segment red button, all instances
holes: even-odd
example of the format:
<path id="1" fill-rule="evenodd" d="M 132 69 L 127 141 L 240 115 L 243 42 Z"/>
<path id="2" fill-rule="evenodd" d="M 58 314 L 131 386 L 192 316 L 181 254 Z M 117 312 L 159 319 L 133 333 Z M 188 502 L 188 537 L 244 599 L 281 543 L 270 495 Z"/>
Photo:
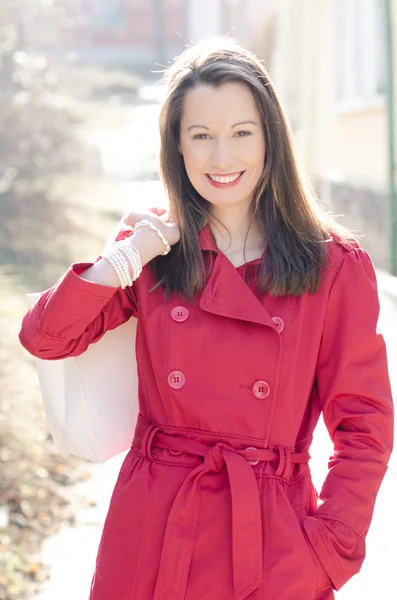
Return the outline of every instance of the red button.
<path id="1" fill-rule="evenodd" d="M 176 322 L 185 322 L 189 315 L 189 313 L 188 309 L 182 306 L 177 306 L 172 309 L 171 314 L 172 319 Z"/>
<path id="2" fill-rule="evenodd" d="M 168 378 L 168 382 L 170 386 L 174 389 L 179 389 L 183 387 L 186 381 L 185 377 L 183 373 L 179 371 L 173 371 L 169 374 Z"/>
<path id="3" fill-rule="evenodd" d="M 270 393 L 270 387 L 269 385 L 266 381 L 260 380 L 256 382 L 255 382 L 252 388 L 253 393 L 256 398 L 260 399 L 264 399 L 268 397 Z"/>
<path id="4" fill-rule="evenodd" d="M 272 319 L 274 323 L 276 326 L 276 328 L 280 334 L 283 331 L 284 327 L 284 321 L 279 317 L 272 317 Z"/>

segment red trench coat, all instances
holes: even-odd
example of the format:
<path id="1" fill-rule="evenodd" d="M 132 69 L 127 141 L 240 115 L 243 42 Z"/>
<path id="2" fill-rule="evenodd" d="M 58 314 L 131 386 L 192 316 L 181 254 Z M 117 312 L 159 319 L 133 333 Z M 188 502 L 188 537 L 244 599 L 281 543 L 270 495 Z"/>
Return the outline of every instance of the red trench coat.
<path id="1" fill-rule="evenodd" d="M 161 289 L 148 293 L 155 279 L 147 266 L 132 288 L 122 290 L 86 282 L 77 276 L 93 263 L 75 263 L 24 317 L 19 339 L 29 352 L 46 360 L 78 355 L 110 329 L 115 328 L 133 315 L 138 316 L 137 347 L 140 411 L 131 449 L 125 458 L 113 493 L 100 544 L 90 600 L 326 600 L 360 569 L 365 553 L 365 542 L 378 490 L 386 471 L 393 441 L 393 409 L 384 341 L 377 328 L 379 306 L 374 269 L 369 255 L 357 245 L 350 249 L 333 240 L 327 243 L 329 261 L 318 293 L 280 297 L 257 294 L 254 275 L 259 259 L 236 269 L 223 253 L 216 248 L 208 226 L 200 233 L 200 244 L 210 272 L 205 289 L 191 305 L 174 294 L 167 303 Z M 313 431 L 321 411 L 335 448 L 319 497 L 313 486 L 308 463 Z"/>

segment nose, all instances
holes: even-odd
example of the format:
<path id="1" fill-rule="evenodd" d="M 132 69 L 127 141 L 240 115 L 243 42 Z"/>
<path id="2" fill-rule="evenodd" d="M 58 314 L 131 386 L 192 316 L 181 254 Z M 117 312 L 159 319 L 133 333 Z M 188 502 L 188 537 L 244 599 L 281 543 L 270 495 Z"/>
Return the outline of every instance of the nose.
<path id="1" fill-rule="evenodd" d="M 212 157 L 212 165 L 220 171 L 225 171 L 234 164 L 233 158 L 227 143 L 218 140 L 215 145 Z"/>

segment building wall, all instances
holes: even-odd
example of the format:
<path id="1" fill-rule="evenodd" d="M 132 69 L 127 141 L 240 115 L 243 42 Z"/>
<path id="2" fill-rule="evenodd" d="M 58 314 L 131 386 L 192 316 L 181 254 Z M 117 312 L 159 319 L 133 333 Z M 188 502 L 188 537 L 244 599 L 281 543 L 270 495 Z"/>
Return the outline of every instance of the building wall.
<path id="1" fill-rule="evenodd" d="M 222 0 L 186 0 L 187 20 L 187 43 L 195 43 L 204 38 L 221 35 L 225 33 L 224 26 L 224 9 Z"/>
<path id="2" fill-rule="evenodd" d="M 159 42 L 156 32 L 156 12 L 152 0 L 145 1 L 137 0 L 57 0 L 57 7 L 44 12 L 37 9 L 34 4 L 24 0 L 26 4 L 24 25 L 27 39 L 31 47 L 36 50 L 50 50 L 55 53 L 64 54 L 70 52 L 77 54 L 81 60 L 110 63 L 125 64 L 133 67 L 140 66 L 153 69 L 156 62 L 167 62 L 180 52 L 186 37 L 186 0 L 163 0 L 157 4 L 161 7 L 158 20 L 161 26 L 161 52 L 159 52 Z"/>
<path id="3" fill-rule="evenodd" d="M 253 51 L 266 63 L 268 67 L 271 67 L 273 58 L 273 52 L 275 44 L 276 22 L 277 13 L 282 0 L 227 0 L 226 5 L 225 17 L 227 29 L 232 37 L 235 37 L 241 45 Z"/>
<path id="4" fill-rule="evenodd" d="M 341 215 L 340 220 L 359 233 L 365 234 L 360 241 L 371 253 L 379 266 L 387 267 L 389 263 L 388 180 L 387 106 L 384 86 L 385 74 L 379 66 L 384 65 L 378 53 L 385 41 L 384 34 L 372 48 L 371 36 L 375 34 L 373 10 L 376 0 L 363 0 L 361 4 L 368 12 L 360 15 L 365 25 L 360 36 L 354 39 L 351 19 L 343 34 L 341 14 L 353 18 L 353 7 L 355 3 L 351 0 L 300 0 L 299 5 L 293 0 L 284 0 L 279 19 L 278 42 L 275 73 L 276 85 L 288 115 L 300 159 L 307 174 L 314 183 L 321 197 L 335 214 Z M 394 34 L 397 38 L 397 6 L 392 2 Z M 394 62 L 395 77 L 397 81 L 397 55 Z"/>

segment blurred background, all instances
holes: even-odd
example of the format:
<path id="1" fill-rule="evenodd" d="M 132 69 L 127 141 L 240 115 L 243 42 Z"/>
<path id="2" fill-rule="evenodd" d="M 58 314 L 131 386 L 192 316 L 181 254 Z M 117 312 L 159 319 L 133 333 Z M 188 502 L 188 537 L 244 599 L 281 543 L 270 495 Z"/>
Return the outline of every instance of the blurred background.
<path id="1" fill-rule="evenodd" d="M 103 520 L 122 455 L 104 465 L 93 465 L 54 450 L 41 402 L 34 360 L 20 347 L 17 336 L 25 309 L 24 293 L 48 289 L 73 261 L 95 260 L 124 211 L 167 203 L 158 176 L 158 113 L 163 91 L 161 73 L 186 45 L 210 36 L 229 34 L 265 61 L 285 109 L 302 166 L 323 203 L 360 236 L 361 245 L 369 251 L 377 267 L 381 296 L 381 326 L 387 341 L 392 384 L 396 385 L 397 327 L 396 129 L 397 33 L 397 0 L 0 0 L 0 535 L 0 600 L 35 598 L 39 600 L 86 600 Z M 338 600 L 380 597 L 386 600 L 397 598 L 397 585 L 393 570 L 397 564 L 395 499 L 397 467 L 394 457 L 378 499 L 368 543 L 368 558 L 361 572 L 337 594 Z M 332 448 L 320 423 L 312 454 L 313 478 L 320 488 Z"/>

